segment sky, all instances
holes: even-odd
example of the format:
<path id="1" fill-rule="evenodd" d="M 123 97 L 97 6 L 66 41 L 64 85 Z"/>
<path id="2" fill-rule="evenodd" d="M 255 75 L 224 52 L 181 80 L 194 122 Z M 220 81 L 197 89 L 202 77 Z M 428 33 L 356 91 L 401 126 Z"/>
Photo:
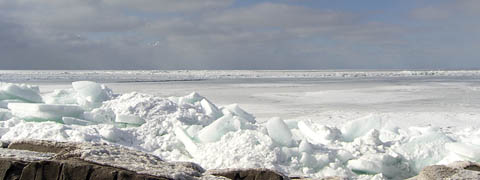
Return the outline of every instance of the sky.
<path id="1" fill-rule="evenodd" d="M 259 0 L 0 0 L 0 69 L 30 70 L 71 69 L 163 69 L 167 70 L 184 69 L 402 69 L 480 69 L 480 0 Z"/>

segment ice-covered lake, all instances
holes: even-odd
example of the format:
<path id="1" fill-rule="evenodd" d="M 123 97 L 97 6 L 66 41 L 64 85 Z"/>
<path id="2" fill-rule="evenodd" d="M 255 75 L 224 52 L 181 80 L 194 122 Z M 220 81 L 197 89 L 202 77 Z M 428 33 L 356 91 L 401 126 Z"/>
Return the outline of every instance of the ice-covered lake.
<path id="1" fill-rule="evenodd" d="M 441 78 L 429 77 L 427 78 L 412 78 L 338 79 L 312 79 L 298 78 L 264 79 L 260 78 L 254 79 L 223 79 L 184 81 L 146 82 L 125 82 L 115 83 L 107 82 L 103 83 L 117 93 L 139 92 L 162 97 L 177 96 L 184 96 L 193 92 L 199 93 L 218 105 L 225 105 L 235 103 L 239 104 L 242 108 L 256 116 L 258 121 L 263 122 L 274 116 L 281 117 L 285 119 L 309 119 L 329 125 L 337 125 L 356 117 L 372 113 L 387 116 L 403 127 L 433 125 L 445 127 L 469 127 L 473 125 L 480 125 L 480 121 L 476 122 L 476 116 L 480 114 L 480 78 L 471 77 L 449 78 Z M 43 93 L 51 92 L 55 89 L 71 88 L 71 82 L 27 82 L 31 84 L 40 85 Z"/>
<path id="2" fill-rule="evenodd" d="M 13 101 L 1 110 L 0 134 L 3 141 L 25 138 L 46 139 L 65 141 L 98 141 L 119 144 L 150 152 L 168 160 L 194 161 L 207 168 L 250 167 L 262 167 L 273 168 L 293 176 L 307 176 L 318 177 L 335 175 L 368 178 L 410 177 L 426 165 L 447 163 L 457 160 L 480 160 L 480 132 L 478 128 L 480 124 L 480 73 L 476 71 L 346 71 L 342 72 L 328 71 L 155 71 L 100 71 L 95 73 L 79 71 L 72 72 L 56 71 L 0 71 L 0 81 L 39 85 L 38 93 L 49 106 L 41 105 L 28 106 Z M 72 81 L 89 80 L 98 82 L 111 89 L 114 95 L 99 86 L 79 84 L 72 89 Z M 106 93 L 104 99 L 90 96 L 93 86 L 101 93 Z M 32 117 L 19 112 L 22 108 L 30 109 L 32 114 L 37 114 L 33 121 L 45 122 L 31 122 Z M 50 113 L 63 113 L 56 122 L 47 121 Z M 16 94 L 15 88 L 4 84 L 3 92 Z M 69 106 L 79 106 L 82 114 L 70 114 L 77 111 Z M 28 90 L 27 86 L 18 86 Z M 57 104 L 69 104 L 63 107 Z"/>

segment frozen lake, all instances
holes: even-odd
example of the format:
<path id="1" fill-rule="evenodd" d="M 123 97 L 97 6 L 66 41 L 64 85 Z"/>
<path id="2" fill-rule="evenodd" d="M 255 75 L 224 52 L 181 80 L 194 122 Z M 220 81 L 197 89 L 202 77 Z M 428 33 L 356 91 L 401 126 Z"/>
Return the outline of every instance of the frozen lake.
<path id="1" fill-rule="evenodd" d="M 446 164 L 459 160 L 478 161 L 480 145 L 480 71 L 370 71 L 361 72 L 309 71 L 105 71 L 95 72 L 33 71 L 0 71 L 2 81 L 35 85 L 40 87 L 6 83 L 0 84 L 0 140 L 40 139 L 45 140 L 102 142 L 126 146 L 151 153 L 169 161 L 193 161 L 208 169 L 221 168 L 243 168 L 262 167 L 275 169 L 291 176 L 323 177 L 328 176 L 342 176 L 369 179 L 407 178 L 415 175 L 425 166 L 435 164 Z M 73 82 L 80 80 L 96 81 L 108 87 L 92 82 Z"/>
<path id="2" fill-rule="evenodd" d="M 264 121 L 274 116 L 281 117 L 285 119 L 309 119 L 331 125 L 341 124 L 346 121 L 360 117 L 370 113 L 379 114 L 393 120 L 400 127 L 433 125 L 443 127 L 452 127 L 478 126 L 480 122 L 476 120 L 480 115 L 480 79 L 474 78 L 386 78 L 364 79 L 307 79 L 303 78 L 265 79 L 239 79 L 153 82 L 138 82 L 104 83 L 116 93 L 125 93 L 134 91 L 163 97 L 176 96 L 183 96 L 192 92 L 196 92 L 208 98 L 219 105 L 236 103 L 249 112 L 256 116 L 258 121 Z M 71 86 L 71 82 L 46 82 L 30 82 L 41 86 L 41 92 L 49 92 L 55 89 L 67 88 Z"/>

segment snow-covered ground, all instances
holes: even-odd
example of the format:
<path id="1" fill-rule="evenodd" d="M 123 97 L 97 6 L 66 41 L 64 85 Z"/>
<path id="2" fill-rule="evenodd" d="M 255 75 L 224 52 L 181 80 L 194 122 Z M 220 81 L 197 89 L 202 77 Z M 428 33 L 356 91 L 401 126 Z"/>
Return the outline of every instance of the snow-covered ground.
<path id="1" fill-rule="evenodd" d="M 0 133 L 2 141 L 26 138 L 68 141 L 89 141 L 114 143 L 129 146 L 158 155 L 164 159 L 194 161 L 206 168 L 255 167 L 273 168 L 291 175 L 311 176 L 316 177 L 331 175 L 387 178 L 392 177 L 402 178 L 412 176 L 426 165 L 448 163 L 455 160 L 480 160 L 480 132 L 478 128 L 480 124 L 480 72 L 476 71 L 347 71 L 343 72 L 321 71 L 111 71 L 65 73 L 61 71 L 1 71 L 0 81 L 19 82 L 40 85 L 39 91 L 35 87 L 2 84 L 3 100 L 0 105 L 7 109 L 0 109 Z M 82 80 L 86 79 L 102 82 L 105 86 L 88 83 L 74 83 L 72 88 L 71 81 Z M 44 102 L 51 105 L 14 104 L 25 101 L 32 102 Z M 58 122 L 42 122 L 46 120 Z"/>

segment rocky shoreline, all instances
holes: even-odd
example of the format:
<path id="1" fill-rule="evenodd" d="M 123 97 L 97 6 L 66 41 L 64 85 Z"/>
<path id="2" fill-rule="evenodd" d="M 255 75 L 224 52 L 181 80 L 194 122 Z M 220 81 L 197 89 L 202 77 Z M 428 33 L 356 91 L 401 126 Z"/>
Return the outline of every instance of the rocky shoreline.
<path id="1" fill-rule="evenodd" d="M 9 143 L 2 142 L 2 148 L 0 148 L 0 178 L 6 180 L 57 180 L 61 179 L 84 180 L 95 180 L 99 179 L 112 180 L 155 180 L 178 179 L 255 179 L 276 180 L 291 179 L 281 173 L 266 169 L 224 169 L 206 170 L 194 163 L 186 162 L 166 162 L 155 156 L 149 154 L 118 146 L 96 143 L 72 143 L 45 141 L 18 141 Z"/>
<path id="2" fill-rule="evenodd" d="M 308 179 L 301 177 L 288 177 L 278 172 L 267 169 L 220 169 L 206 170 L 194 163 L 188 162 L 167 162 L 153 155 L 124 147 L 99 143 L 78 143 L 43 141 L 35 141 L 1 142 L 0 155 L 0 179 L 9 180 L 104 180 L 156 180 L 179 179 L 191 180 L 199 179 L 203 180 L 212 179 L 236 179 L 265 180 Z M 458 179 L 480 179 L 480 164 L 473 162 L 457 162 L 447 165 L 435 165 L 426 167 L 416 176 L 409 179 L 413 180 Z M 329 179 L 349 179 L 340 177 L 325 177 L 324 180 Z"/>

